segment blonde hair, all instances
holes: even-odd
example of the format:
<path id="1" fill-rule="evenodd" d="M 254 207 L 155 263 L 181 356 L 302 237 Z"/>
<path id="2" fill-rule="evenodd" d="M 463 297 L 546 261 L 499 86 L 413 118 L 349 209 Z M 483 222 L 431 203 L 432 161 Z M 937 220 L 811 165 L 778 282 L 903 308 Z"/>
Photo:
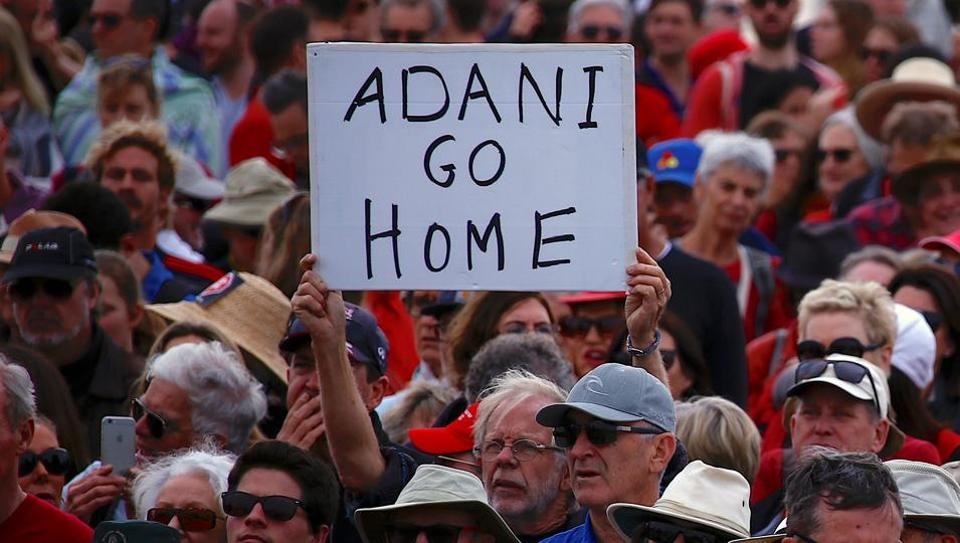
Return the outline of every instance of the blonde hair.
<path id="1" fill-rule="evenodd" d="M 735 404 L 719 396 L 694 397 L 689 401 L 676 404 L 677 423 L 676 436 L 685 445 L 690 460 L 700 460 L 710 465 L 737 471 L 752 484 L 759 470 L 761 437 L 757 428 L 747 414 Z"/>
<path id="2" fill-rule="evenodd" d="M 870 343 L 882 343 L 888 346 L 893 346 L 897 335 L 897 321 L 891 294 L 882 286 L 873 282 L 846 282 L 827 279 L 823 282 L 820 287 L 806 294 L 799 304 L 798 313 L 799 332 L 802 338 L 811 317 L 817 314 L 833 312 L 842 312 L 854 314 L 862 320 Z"/>
<path id="3" fill-rule="evenodd" d="M 288 296 L 292 297 L 299 284 L 300 277 L 298 262 L 302 256 L 310 251 L 310 207 L 309 194 L 305 192 L 297 192 L 283 204 L 272 211 L 266 221 L 256 265 L 257 274 L 271 282 Z"/>
<path id="4" fill-rule="evenodd" d="M 35 109 L 46 115 L 50 115 L 50 104 L 43 86 L 39 78 L 34 71 L 25 38 L 17 21 L 6 9 L 0 8 L 0 50 L 5 43 L 13 64 L 12 70 L 16 85 L 23 94 L 27 102 Z"/>
<path id="5" fill-rule="evenodd" d="M 172 191 L 175 184 L 176 158 L 169 148 L 165 129 L 162 124 L 152 121 L 133 122 L 125 120 L 121 120 L 107 128 L 100 135 L 87 155 L 85 163 L 93 172 L 96 179 L 100 179 L 103 173 L 104 162 L 122 149 L 129 147 L 140 147 L 155 157 L 158 162 L 158 170 L 157 175 L 160 188 Z"/>
<path id="6" fill-rule="evenodd" d="M 441 413 L 445 406 L 456 398 L 456 392 L 447 386 L 434 382 L 420 381 L 412 384 L 406 388 L 403 400 L 384 415 L 382 419 L 382 425 L 390 440 L 396 443 L 404 443 L 409 441 L 408 432 L 415 417 L 421 416 L 432 421 Z"/>
<path id="7" fill-rule="evenodd" d="M 153 74 L 149 62 L 136 55 L 126 55 L 111 60 L 109 65 L 103 68 L 98 78 L 97 93 L 97 108 L 101 105 L 106 98 L 120 92 L 127 93 L 132 87 L 139 86 L 144 88 L 148 99 L 152 107 L 151 116 L 155 118 L 159 115 L 161 104 L 159 93 L 153 78 Z"/>

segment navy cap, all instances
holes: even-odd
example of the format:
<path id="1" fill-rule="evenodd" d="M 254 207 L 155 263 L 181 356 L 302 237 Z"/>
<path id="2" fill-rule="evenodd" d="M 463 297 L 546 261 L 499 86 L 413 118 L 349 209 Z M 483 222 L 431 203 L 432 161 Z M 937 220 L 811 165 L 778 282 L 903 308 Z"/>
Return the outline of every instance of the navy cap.
<path id="1" fill-rule="evenodd" d="M 661 142 L 651 147 L 647 157 L 647 166 L 651 171 L 656 183 L 669 182 L 676 182 L 692 188 L 695 181 L 696 173 L 703 150 L 697 143 L 689 139 L 674 139 Z"/>
<path id="2" fill-rule="evenodd" d="M 2 281 L 7 282 L 22 278 L 40 278 L 72 280 L 84 277 L 93 278 L 98 274 L 93 248 L 82 231 L 71 227 L 55 227 L 35 230 L 24 234 L 19 241 Z"/>
<path id="3" fill-rule="evenodd" d="M 135 520 L 127 521 L 106 521 L 98 524 L 93 539 L 93 543 L 180 543 L 180 537 L 178 530 L 166 525 L 154 522 Z"/>
<path id="4" fill-rule="evenodd" d="M 449 313 L 457 310 L 466 304 L 466 299 L 460 291 L 441 291 L 434 301 L 422 307 L 420 311 L 421 314 L 439 318 Z"/>
<path id="5" fill-rule="evenodd" d="M 348 356 L 354 361 L 366 364 L 376 370 L 379 375 L 385 375 L 387 370 L 387 357 L 389 350 L 389 344 L 385 335 L 378 325 L 375 317 L 368 311 L 359 306 L 344 301 L 346 321 L 346 339 Z M 309 333 L 305 326 L 299 318 L 291 314 L 288 322 L 287 331 L 279 345 L 280 350 L 286 352 L 292 352 L 309 343 L 310 339 Z"/>

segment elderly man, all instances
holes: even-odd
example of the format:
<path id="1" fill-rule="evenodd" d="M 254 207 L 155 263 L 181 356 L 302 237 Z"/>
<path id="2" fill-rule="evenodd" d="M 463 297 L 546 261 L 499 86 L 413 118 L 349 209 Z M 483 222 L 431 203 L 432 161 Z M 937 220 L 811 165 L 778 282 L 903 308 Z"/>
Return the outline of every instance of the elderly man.
<path id="1" fill-rule="evenodd" d="M 380 4 L 380 34 L 383 41 L 393 43 L 414 43 L 435 41 L 444 23 L 445 16 L 443 3 L 438 0 L 386 0 Z"/>
<path id="2" fill-rule="evenodd" d="M 340 492 L 336 477 L 326 463 L 295 447 L 279 441 L 265 441 L 253 446 L 238 458 L 228 477 L 228 490 L 220 496 L 226 518 L 227 543 L 254 541 L 274 543 L 323 543 L 337 540 L 331 537 L 331 527 L 337 514 L 337 502 L 335 496 Z"/>
<path id="3" fill-rule="evenodd" d="M 213 96 L 206 82 L 185 72 L 173 64 L 160 44 L 170 16 L 170 0 L 94 0 L 88 16 L 96 52 L 88 56 L 82 70 L 59 95 L 53 117 L 55 131 L 68 165 L 80 165 L 100 130 L 96 117 L 95 99 L 100 71 L 110 59 L 124 55 L 137 55 L 149 60 L 163 99 L 163 117 L 175 146 L 186 151 L 196 159 L 222 175 L 225 165 L 220 136 L 220 124 Z"/>
<path id="4" fill-rule="evenodd" d="M 80 230 L 68 226 L 36 229 L 20 237 L 11 263 L 3 279 L 12 310 L 15 339 L 45 356 L 59 368 L 70 388 L 88 434 L 90 451 L 100 451 L 100 421 L 103 416 L 124 414 L 129 388 L 142 371 L 143 360 L 127 354 L 108 337 L 97 323 L 96 312 L 101 292 L 93 248 Z"/>
<path id="5" fill-rule="evenodd" d="M 266 413 L 266 398 L 261 386 L 248 371 L 237 355 L 216 343 L 194 343 L 176 346 L 153 360 L 146 374 L 147 389 L 142 397 L 133 399 L 131 413 L 136 422 L 136 448 L 138 463 L 154 460 L 172 452 L 200 444 L 205 440 L 211 440 L 220 448 L 238 454 L 244 450 L 256 425 Z M 66 490 L 66 510 L 95 523 L 105 514 L 124 516 L 124 510 L 115 511 L 121 503 L 118 499 L 127 488 L 128 480 L 112 472 L 112 466 L 95 463 L 72 481 Z"/>
<path id="6" fill-rule="evenodd" d="M 629 41 L 629 34 L 632 17 L 627 4 L 618 0 L 577 0 L 570 5 L 568 19 L 567 42 L 574 43 L 625 43 Z"/>
<path id="7" fill-rule="evenodd" d="M 955 543 L 960 540 L 960 487 L 950 474 L 941 468 L 927 463 L 898 460 L 885 462 L 886 467 L 891 471 L 898 487 L 903 510 L 904 527 L 900 537 L 903 543 Z"/>
<path id="8" fill-rule="evenodd" d="M 54 541 L 68 543 L 88 543 L 93 537 L 92 530 L 74 517 L 63 512 L 32 495 L 28 495 L 19 487 L 17 466 L 21 455 L 27 451 L 34 434 L 36 411 L 33 383 L 25 369 L 9 362 L 0 355 L 0 533 L 5 541 L 32 543 L 40 543 Z"/>

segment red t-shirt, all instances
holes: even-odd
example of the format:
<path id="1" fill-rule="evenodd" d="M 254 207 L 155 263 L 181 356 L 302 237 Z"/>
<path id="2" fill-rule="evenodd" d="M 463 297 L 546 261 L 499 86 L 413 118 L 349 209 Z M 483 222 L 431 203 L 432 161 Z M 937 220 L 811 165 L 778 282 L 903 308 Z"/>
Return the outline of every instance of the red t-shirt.
<path id="1" fill-rule="evenodd" d="M 46 502 L 28 494 L 26 498 L 7 520 L 0 524 L 0 540 L 21 543 L 90 543 L 93 539 L 93 532 L 91 528 L 74 516 L 59 510 Z"/>

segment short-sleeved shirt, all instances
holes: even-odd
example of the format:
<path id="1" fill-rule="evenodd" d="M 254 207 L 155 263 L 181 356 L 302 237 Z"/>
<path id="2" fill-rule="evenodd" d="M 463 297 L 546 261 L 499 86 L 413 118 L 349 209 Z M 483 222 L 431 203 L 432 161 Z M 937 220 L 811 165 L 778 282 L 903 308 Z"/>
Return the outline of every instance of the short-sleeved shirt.
<path id="1" fill-rule="evenodd" d="M 28 495 L 9 518 L 0 524 L 0 539 L 11 542 L 24 543 L 90 543 L 93 538 L 93 532 L 91 528 L 74 516 L 62 511 L 32 495 Z"/>

